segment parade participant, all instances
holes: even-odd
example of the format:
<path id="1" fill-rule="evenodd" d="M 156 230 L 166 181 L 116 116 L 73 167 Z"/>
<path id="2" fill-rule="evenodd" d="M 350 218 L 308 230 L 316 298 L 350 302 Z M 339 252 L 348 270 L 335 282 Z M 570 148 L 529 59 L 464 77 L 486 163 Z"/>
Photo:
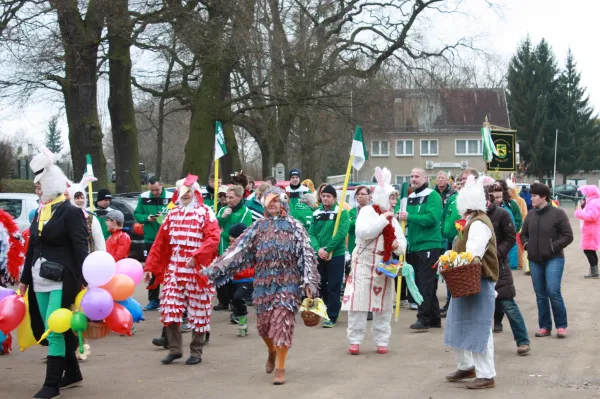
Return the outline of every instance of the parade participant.
<path id="1" fill-rule="evenodd" d="M 316 206 L 316 199 L 315 194 L 308 193 L 301 196 L 299 201 L 295 208 L 291 212 L 291 216 L 300 221 L 307 231 L 312 223 L 313 218 L 313 214 Z"/>
<path id="2" fill-rule="evenodd" d="M 310 193 L 310 190 L 305 186 L 301 184 L 301 179 L 300 170 L 295 168 L 291 168 L 289 172 L 289 180 L 290 184 L 286 188 L 286 192 L 290 201 L 289 203 L 290 209 L 293 211 L 298 203 L 301 196 L 307 193 Z"/>
<path id="3" fill-rule="evenodd" d="M 277 186 L 277 182 L 276 178 L 272 176 L 268 176 L 263 179 L 264 182 L 265 180 L 265 183 L 270 185 L 273 186 Z"/>
<path id="4" fill-rule="evenodd" d="M 517 205 L 521 215 L 521 219 L 524 220 L 528 212 L 527 204 L 524 199 L 520 197 L 517 186 L 511 179 L 507 180 L 507 185 L 510 197 Z M 524 250 L 520 241 L 520 229 L 517 233 L 518 255 L 518 270 L 523 270 L 526 261 L 525 258 Z"/>
<path id="5" fill-rule="evenodd" d="M 141 194 L 134 211 L 134 217 L 138 223 L 144 224 L 144 257 L 147 257 L 153 245 L 160 227 L 159 218 L 168 212 L 168 206 L 170 199 L 159 178 L 154 176 L 149 179 L 148 186 L 149 190 Z M 154 289 L 148 291 L 148 303 L 144 308 L 145 311 L 150 311 L 157 310 L 159 306 L 160 288 L 159 285 Z M 150 281 L 150 285 L 154 285 L 154 281 Z"/>
<path id="6" fill-rule="evenodd" d="M 536 337 L 545 337 L 551 335 L 553 314 L 558 338 L 567 338 L 567 312 L 561 292 L 561 284 L 565 263 L 564 250 L 573 240 L 573 234 L 567 214 L 561 209 L 550 204 L 550 188 L 542 183 L 534 183 L 530 187 L 533 210 L 529 212 L 525 220 L 521 236 L 524 247 L 528 252 L 528 256 L 532 280 L 537 302 L 539 329 L 535 334 Z"/>
<path id="7" fill-rule="evenodd" d="M 453 248 L 457 253 L 468 252 L 481 259 L 481 285 L 480 292 L 474 295 L 457 298 L 452 298 L 448 312 L 444 334 L 444 345 L 455 349 L 457 371 L 446 376 L 446 380 L 452 382 L 475 378 L 475 380 L 466 384 L 466 388 L 472 389 L 495 388 L 494 346 L 491 328 L 494 309 L 495 295 L 494 286 L 499 274 L 496 240 L 492 223 L 486 214 L 486 197 L 482 181 L 476 182 L 471 175 L 458 195 L 457 204 L 460 213 L 467 222 L 462 233 L 457 239 Z"/>
<path id="8" fill-rule="evenodd" d="M 88 234 L 89 252 L 93 252 L 97 250 L 106 251 L 106 244 L 101 225 L 96 215 L 86 209 L 87 204 L 86 189 L 89 183 L 98 180 L 94 177 L 84 177 L 79 184 L 72 184 L 68 187 L 67 191 L 69 194 L 71 204 L 81 209 L 88 228 Z"/>
<path id="9" fill-rule="evenodd" d="M 179 205 L 168 213 L 160 228 L 145 265 L 145 279 L 148 283 L 154 276 L 156 285 L 163 283 L 163 294 L 160 300 L 161 322 L 165 325 L 169 354 L 162 360 L 162 364 L 169 364 L 182 357 L 182 338 L 180 326 L 184 320 L 184 313 L 187 309 L 187 324 L 192 333 L 192 339 L 190 345 L 190 355 L 186 362 L 190 366 L 201 362 L 206 333 L 210 330 L 211 303 L 214 290 L 201 272 L 214 258 L 219 240 L 219 225 L 212 210 L 203 204 L 200 188 L 197 182 L 197 176 L 189 175 L 186 179 L 179 180 L 176 185 L 177 190 L 173 197 L 173 202 Z"/>
<path id="10" fill-rule="evenodd" d="M 72 205 L 64 195 L 68 180 L 58 166 L 54 165 L 54 156 L 47 148 L 31 160 L 30 166 L 35 176 L 35 181 L 41 183 L 43 205 L 30 228 L 30 239 L 26 258 L 21 277 L 20 292 L 25 293 L 29 287 L 28 297 L 32 331 L 36 339 L 40 339 L 48 327 L 48 317 L 58 308 L 71 308 L 84 282 L 82 274 L 82 264 L 88 253 L 88 230 L 80 209 Z M 47 336 L 48 350 L 45 380 L 43 386 L 33 398 L 55 398 L 60 396 L 60 388 L 66 388 L 82 381 L 82 377 L 75 352 L 79 342 L 70 329 L 63 334 L 52 332 Z"/>
<path id="11" fill-rule="evenodd" d="M 580 201 L 575 212 L 575 217 L 581 220 L 583 224 L 581 230 L 581 241 L 580 246 L 587 258 L 590 265 L 590 269 L 589 273 L 583 277 L 596 279 L 600 277 L 598 270 L 598 257 L 597 252 L 600 247 L 600 192 L 597 186 L 591 185 L 586 185 L 578 189 L 585 197 L 584 201 Z"/>
<path id="12" fill-rule="evenodd" d="M 326 305 L 329 319 L 323 323 L 323 328 L 331 328 L 335 326 L 341 305 L 340 297 L 344 271 L 346 246 L 345 242 L 349 227 L 348 211 L 340 209 L 337 200 L 337 191 L 330 185 L 326 185 L 321 192 L 321 204 L 313 214 L 313 222 L 308 230 L 312 246 L 319 258 L 319 273 L 321 278 L 320 294 Z M 333 235 L 337 214 L 341 210 L 340 222 L 337 232 Z"/>
<path id="13" fill-rule="evenodd" d="M 292 341 L 296 315 L 304 295 L 311 297 L 317 293 L 319 278 L 315 253 L 311 247 L 309 238 L 305 230 L 299 222 L 289 216 L 288 198 L 283 190 L 277 187 L 271 187 L 264 193 L 264 204 L 266 211 L 266 217 L 258 221 L 248 228 L 222 256 L 217 259 L 204 273 L 219 286 L 230 280 L 234 274 L 253 267 L 255 271 L 253 301 L 257 316 L 257 328 L 268 349 L 268 359 L 266 365 L 266 373 L 275 371 L 273 382 L 277 386 L 285 383 L 285 360 Z"/>
<path id="14" fill-rule="evenodd" d="M 423 297 L 423 301 L 418 307 L 417 322 L 411 325 L 409 328 L 420 331 L 427 331 L 430 327 L 441 328 L 440 308 L 436 293 L 438 283 L 436 271 L 432 267 L 437 261 L 441 253 L 442 242 L 441 231 L 442 201 L 440 195 L 435 191 L 428 188 L 428 181 L 424 169 L 416 168 L 411 171 L 411 185 L 414 191 L 408 198 L 407 211 L 399 212 L 400 220 L 406 220 L 408 230 L 407 239 L 409 244 L 406 261 L 414 267 L 415 273 L 415 281 L 419 291 Z"/>
<path id="15" fill-rule="evenodd" d="M 245 201 L 245 206 L 250 210 L 252 217 L 252 222 L 253 222 L 264 217 L 264 208 L 261 202 L 262 197 L 265 191 L 270 185 L 264 183 L 256 189 L 254 193 L 249 197 Z"/>
<path id="16" fill-rule="evenodd" d="M 361 209 L 356 222 L 356 246 L 352 255 L 352 268 L 347 280 L 343 299 L 342 310 L 348 311 L 348 323 L 347 336 L 350 343 L 349 352 L 353 355 L 359 355 L 360 345 L 364 339 L 367 321 L 368 311 L 373 313 L 372 335 L 379 354 L 387 354 L 391 329 L 390 325 L 395 295 L 394 284 L 395 280 L 377 271 L 377 267 L 380 263 L 392 260 L 392 253 L 399 255 L 405 252 L 406 242 L 399 223 L 393 216 L 393 209 L 390 199 L 395 191 L 391 183 L 391 173 L 387 168 L 381 169 L 377 166 L 376 175 L 378 185 L 375 189 L 373 196 L 373 205 L 366 205 Z"/>
<path id="17" fill-rule="evenodd" d="M 215 186 L 215 175 L 211 174 L 208 180 L 208 183 L 205 188 L 206 192 L 207 193 L 203 193 L 203 196 L 204 204 L 212 209 L 214 204 L 215 198 L 215 194 L 214 190 Z M 219 189 L 222 185 L 222 180 L 219 176 L 218 183 L 218 184 Z"/>
<path id="18" fill-rule="evenodd" d="M 355 232 L 356 222 L 361 210 L 362 209 L 370 204 L 371 198 L 371 193 L 368 187 L 364 186 L 360 186 L 355 189 L 354 196 L 357 205 L 348 212 L 349 219 L 348 242 L 348 250 L 351 255 L 356 245 L 356 239 Z"/>
<path id="19" fill-rule="evenodd" d="M 531 201 L 531 194 L 528 187 L 527 186 L 523 186 L 520 191 L 519 195 L 525 202 L 527 206 L 528 211 L 530 211 L 533 207 Z"/>
<path id="20" fill-rule="evenodd" d="M 231 175 L 231 179 L 230 184 L 235 185 L 241 186 L 243 190 L 243 197 L 244 199 L 248 198 L 251 194 L 251 191 L 248 190 L 249 181 L 248 176 L 243 173 L 243 169 L 239 172 L 235 172 L 235 173 Z"/>
<path id="21" fill-rule="evenodd" d="M 218 207 L 219 211 L 222 208 L 227 207 L 227 194 L 228 186 L 220 186 L 218 190 L 218 196 L 217 196 L 219 203 Z"/>
<path id="22" fill-rule="evenodd" d="M 449 198 L 456 193 L 449 183 L 448 177 L 446 173 L 440 170 L 436 177 L 436 185 L 434 189 L 440 196 L 442 199 L 442 207 L 444 207 Z"/>
<path id="23" fill-rule="evenodd" d="M 118 210 L 113 210 L 107 214 L 106 223 L 111 235 L 106 242 L 106 249 L 108 253 L 112 255 L 116 262 L 129 257 L 131 242 L 131 238 L 127 233 L 122 231 L 124 220 L 124 216 L 122 212 Z"/>
<path id="24" fill-rule="evenodd" d="M 255 187 L 255 183 L 254 179 L 250 176 L 248 176 L 248 184 L 246 188 L 246 189 L 252 193 L 254 192 Z"/>
<path id="25" fill-rule="evenodd" d="M 232 279 L 233 287 L 232 303 L 233 309 L 230 319 L 232 323 L 238 324 L 238 331 L 240 336 L 245 336 L 248 334 L 247 313 L 247 299 L 252 298 L 253 288 L 253 283 L 255 272 L 254 268 L 246 268 L 246 269 L 235 274 Z M 242 223 L 239 223 L 232 226 L 229 231 L 230 236 L 229 237 L 231 245 L 246 229 L 248 227 Z"/>
<path id="26" fill-rule="evenodd" d="M 321 205 L 321 193 L 324 187 L 328 186 L 328 183 L 321 183 L 318 188 L 317 191 L 317 207 Z"/>
<path id="27" fill-rule="evenodd" d="M 226 196 L 227 200 L 227 207 L 221 208 L 217 214 L 217 218 L 221 231 L 221 236 L 218 254 L 221 255 L 225 252 L 229 245 L 229 231 L 232 226 L 238 223 L 242 223 L 249 227 L 252 223 L 252 214 L 244 204 L 243 198 L 244 190 L 240 185 L 233 185 L 228 187 Z M 232 290 L 231 284 L 227 284 L 217 289 L 217 296 L 220 303 L 213 308 L 217 311 L 229 310 L 229 305 L 231 300 Z"/>
<path id="28" fill-rule="evenodd" d="M 314 183 L 310 179 L 306 179 L 301 182 L 301 184 L 306 187 L 307 187 L 310 193 L 314 193 L 315 191 Z"/>
<path id="29" fill-rule="evenodd" d="M 112 196 L 111 191 L 105 188 L 99 190 L 97 195 L 97 199 L 95 205 L 96 206 L 95 213 L 98 218 L 101 226 L 105 241 L 110 235 L 105 222 L 106 215 L 109 211 L 114 210 L 109 206 L 112 200 Z"/>

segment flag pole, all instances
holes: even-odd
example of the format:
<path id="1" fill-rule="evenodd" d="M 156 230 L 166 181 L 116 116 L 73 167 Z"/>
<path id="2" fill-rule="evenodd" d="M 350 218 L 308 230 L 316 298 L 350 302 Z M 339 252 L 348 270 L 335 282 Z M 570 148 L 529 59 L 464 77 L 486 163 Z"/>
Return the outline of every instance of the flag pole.
<path id="1" fill-rule="evenodd" d="M 88 182 L 88 186 L 89 208 L 91 212 L 95 212 L 95 208 L 93 202 L 93 195 L 92 182 Z M 93 177 L 92 162 L 91 156 L 90 154 L 86 154 L 86 174 L 91 174 Z"/>
<path id="2" fill-rule="evenodd" d="M 338 230 L 345 201 L 345 198 L 350 177 L 354 158 L 354 155 L 351 155 L 348 164 L 343 187 L 341 200 L 339 204 L 339 209 L 336 218 L 333 235 L 334 236 L 336 235 Z"/>
<path id="3" fill-rule="evenodd" d="M 219 168 L 219 159 L 215 159 L 214 170 L 214 192 L 213 190 L 214 195 L 213 199 L 214 203 L 213 202 L 214 212 L 217 213 L 218 211 L 218 196 Z"/>
<path id="4" fill-rule="evenodd" d="M 399 317 L 401 305 L 402 276 L 402 274 L 397 277 L 396 303 L 395 314 L 395 322 L 399 322 Z M 407 208 L 408 192 L 408 182 L 403 182 L 402 189 L 400 201 L 400 211 L 405 212 Z M 406 254 L 402 253 L 399 258 L 400 272 L 404 263 L 405 255 Z M 401 224 L 402 234 L 405 235 L 406 221 L 402 219 Z"/>

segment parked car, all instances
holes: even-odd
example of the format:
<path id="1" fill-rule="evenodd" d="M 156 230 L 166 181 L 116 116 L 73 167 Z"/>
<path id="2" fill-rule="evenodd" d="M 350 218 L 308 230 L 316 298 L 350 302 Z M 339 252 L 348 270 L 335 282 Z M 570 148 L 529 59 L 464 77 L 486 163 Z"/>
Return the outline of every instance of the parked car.
<path id="1" fill-rule="evenodd" d="M 583 198 L 583 194 L 578 191 L 579 186 L 568 184 L 563 185 L 557 185 L 554 189 L 554 193 L 556 198 L 560 200 L 565 199 L 579 200 L 579 199 Z"/>
<path id="2" fill-rule="evenodd" d="M 28 229 L 31 224 L 29 221 L 29 212 L 38 208 L 38 196 L 34 194 L 16 193 L 0 193 L 0 209 L 2 209 L 11 215 L 18 225 L 21 232 Z"/>

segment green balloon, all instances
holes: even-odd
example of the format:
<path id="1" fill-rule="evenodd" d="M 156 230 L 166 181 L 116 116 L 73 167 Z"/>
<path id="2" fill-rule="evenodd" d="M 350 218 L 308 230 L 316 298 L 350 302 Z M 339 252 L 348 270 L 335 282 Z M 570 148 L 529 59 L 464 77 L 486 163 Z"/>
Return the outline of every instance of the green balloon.
<path id="1" fill-rule="evenodd" d="M 82 332 L 86 330 L 88 326 L 88 322 L 87 318 L 84 313 L 80 312 L 74 312 L 72 317 L 71 320 L 71 329 L 75 332 L 77 333 Z"/>

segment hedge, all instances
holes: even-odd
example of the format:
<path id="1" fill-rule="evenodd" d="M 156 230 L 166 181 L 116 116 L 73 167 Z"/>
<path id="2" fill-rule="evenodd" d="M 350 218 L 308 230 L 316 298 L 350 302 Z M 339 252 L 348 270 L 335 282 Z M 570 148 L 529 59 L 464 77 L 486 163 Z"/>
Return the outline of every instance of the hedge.
<path id="1" fill-rule="evenodd" d="M 10 179 L 3 179 L 0 183 L 0 192 L 5 193 L 29 193 L 33 194 L 35 190 L 35 186 L 32 180 Z M 108 183 L 108 188 L 113 194 L 115 191 L 115 183 Z M 96 189 L 93 190 L 96 191 Z"/>

